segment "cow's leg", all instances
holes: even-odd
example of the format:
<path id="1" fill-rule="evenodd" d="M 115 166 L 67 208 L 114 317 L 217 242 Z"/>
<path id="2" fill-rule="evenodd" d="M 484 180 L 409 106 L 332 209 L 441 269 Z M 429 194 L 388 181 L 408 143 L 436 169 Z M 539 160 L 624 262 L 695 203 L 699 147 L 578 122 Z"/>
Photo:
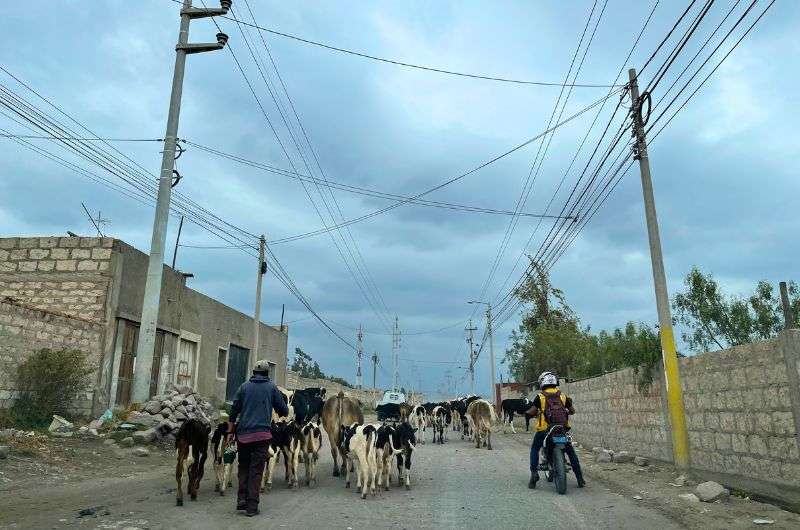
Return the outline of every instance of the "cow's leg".
<path id="1" fill-rule="evenodd" d="M 299 474 L 300 443 L 299 440 L 294 442 L 294 448 L 292 454 L 293 459 L 292 462 L 292 473 L 293 487 L 297 489 L 299 486 L 298 474 Z"/>
<path id="2" fill-rule="evenodd" d="M 514 434 L 516 434 L 516 433 L 513 422 L 514 417 L 514 413 L 512 410 L 509 414 L 509 424 L 511 428 L 511 432 Z"/>
<path id="3" fill-rule="evenodd" d="M 287 484 L 291 485 L 290 463 L 290 452 L 289 447 L 285 446 L 280 449 L 282 450 L 285 470 L 285 480 Z"/>
<path id="4" fill-rule="evenodd" d="M 220 495 L 224 495 L 226 490 L 231 484 L 231 476 L 232 464 L 223 464 L 223 473 L 222 482 L 220 490 Z"/>
<path id="5" fill-rule="evenodd" d="M 351 466 L 347 465 L 345 461 L 342 466 L 346 468 L 342 471 L 345 473 L 345 477 L 346 481 L 345 486 L 346 488 L 350 488 L 351 484 L 350 480 Z M 346 459 L 350 459 L 349 455 L 346 457 Z"/>
<path id="6" fill-rule="evenodd" d="M 214 458 L 213 465 L 215 477 L 215 487 L 214 491 L 217 492 L 221 491 L 221 486 L 224 479 L 224 464 L 220 461 L 219 463 L 215 454 Z"/>
<path id="7" fill-rule="evenodd" d="M 486 436 L 487 442 L 487 448 L 488 450 L 492 450 L 491 437 L 491 428 L 489 428 L 488 427 Z"/>
<path id="8" fill-rule="evenodd" d="M 176 468 L 176 480 L 177 484 L 176 503 L 177 506 L 183 506 L 183 499 L 182 476 L 184 468 L 184 463 L 187 456 L 187 445 L 182 441 L 179 442 L 178 453 Z"/>
<path id="9" fill-rule="evenodd" d="M 336 443 L 330 443 L 330 449 L 331 453 L 333 462 L 333 476 L 336 477 L 340 476 L 340 471 L 338 461 L 338 452 Z"/>
<path id="10" fill-rule="evenodd" d="M 408 451 L 405 456 L 405 486 L 406 490 L 410 490 L 410 473 L 412 452 Z"/>

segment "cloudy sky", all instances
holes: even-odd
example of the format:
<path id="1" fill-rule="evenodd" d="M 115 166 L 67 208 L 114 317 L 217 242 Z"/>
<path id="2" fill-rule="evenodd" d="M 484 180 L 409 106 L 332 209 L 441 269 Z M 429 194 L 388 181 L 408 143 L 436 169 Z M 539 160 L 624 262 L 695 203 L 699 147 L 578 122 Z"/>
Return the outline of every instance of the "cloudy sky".
<path id="1" fill-rule="evenodd" d="M 799 221 L 793 213 L 800 186 L 793 160 L 800 146 L 794 125 L 800 113 L 795 85 L 798 70 L 800 3 L 780 0 L 652 145 L 650 153 L 670 291 L 674 292 L 692 264 L 713 272 L 730 292 L 747 292 L 757 280 L 797 279 Z M 472 315 L 481 339 L 482 313 L 466 303 L 472 299 L 497 300 L 519 275 L 518 257 L 536 253 L 553 221 L 520 216 L 488 290 L 481 293 L 511 217 L 405 205 L 351 226 L 342 236 L 325 234 L 271 246 L 301 292 L 336 331 L 353 343 L 358 325 L 365 328 L 364 350 L 380 354 L 379 386 L 388 383 L 391 343 L 385 322 L 397 315 L 403 333 L 400 382 L 429 392 L 466 391 L 464 326 Z M 473 168 L 544 131 L 562 88 L 471 79 L 405 68 L 328 50 L 271 34 L 262 35 L 328 180 L 400 195 L 414 195 Z M 641 68 L 688 2 L 660 2 L 629 62 L 623 62 L 654 3 L 603 0 L 492 2 L 287 2 L 249 0 L 257 23 L 278 31 L 382 57 L 463 72 L 553 83 L 563 82 L 591 12 L 592 16 L 571 74 L 586 53 L 576 83 L 613 85 L 622 66 Z M 33 1 L 5 5 L 0 64 L 95 132 L 105 137 L 156 138 L 163 137 L 177 34 L 179 6 L 170 0 L 82 2 Z M 234 20 L 219 19 L 233 49 L 188 57 L 179 137 L 278 168 L 308 173 L 261 74 L 273 82 L 280 105 L 314 175 L 321 178 L 258 34 L 245 27 L 245 35 L 262 66 L 259 72 Z M 612 328 L 630 320 L 655 323 L 656 315 L 638 172 L 635 165 L 553 268 L 553 278 L 583 320 L 595 329 Z M 56 164 L 7 139 L 0 139 L 0 235 L 93 234 L 80 201 L 110 220 L 106 232 L 148 251 L 153 209 Z M 324 224 L 298 180 L 239 164 L 190 146 L 177 165 L 184 178 L 176 189 L 231 224 L 273 240 L 320 229 L 332 219 L 315 186 L 307 184 Z M 619 98 L 607 102 L 570 172 L 566 172 L 598 109 L 586 113 L 555 132 L 522 211 L 542 214 L 565 176 L 548 213 L 559 212 Z M 245 312 L 253 312 L 255 260 L 238 249 L 181 248 L 177 267 L 195 274 L 189 285 Z M 513 211 L 541 144 L 535 143 L 430 195 L 427 199 Z M 289 347 L 306 349 L 329 372 L 354 380 L 355 353 L 322 327 L 273 276 L 266 276 L 263 316 L 277 324 L 283 303 L 290 326 Z M 670 84 L 735 2 L 717 2 L 653 95 L 654 102 L 671 99 Z M 392 205 L 390 200 L 335 191 L 335 202 L 323 192 L 337 223 Z M 608 94 L 608 87 L 564 90 L 564 119 Z M 154 173 L 159 168 L 159 143 L 115 143 L 117 148 Z M 189 222 L 183 230 L 182 242 L 199 247 L 228 244 Z M 123 185 L 122 181 L 45 139 L 32 142 Z M 206 18 L 191 23 L 191 41 L 213 41 L 217 28 Z M 743 1 L 694 64 L 698 66 L 750 2 Z M 517 316 L 495 331 L 498 365 Z M 489 366 L 485 349 L 477 365 L 478 390 L 488 390 Z M 685 94 L 692 90 L 747 26 L 741 26 Z M 32 95 L 1 71 L 0 83 L 34 102 Z M 20 134 L 31 133 L 0 114 L 0 128 Z M 666 57 L 661 53 L 642 74 L 645 85 Z M 233 2 L 238 18 L 253 22 L 243 0 Z M 173 246 L 178 222 L 171 219 L 167 246 Z M 235 64 L 241 63 L 263 112 Z M 750 23 L 768 2 L 761 0 L 745 23 Z"/>

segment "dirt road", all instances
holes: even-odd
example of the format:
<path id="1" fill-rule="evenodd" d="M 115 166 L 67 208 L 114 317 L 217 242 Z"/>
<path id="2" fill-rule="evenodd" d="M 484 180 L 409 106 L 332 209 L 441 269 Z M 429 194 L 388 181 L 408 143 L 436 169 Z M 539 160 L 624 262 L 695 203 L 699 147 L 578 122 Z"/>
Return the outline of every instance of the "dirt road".
<path id="1" fill-rule="evenodd" d="M 113 463 L 91 477 L 44 483 L 34 480 L 22 481 L 0 493 L 0 528 L 50 529 L 73 528 L 99 529 L 166 528 L 216 529 L 229 528 L 399 528 L 658 528 L 662 530 L 680 527 L 677 523 L 655 510 L 639 505 L 635 500 L 616 494 L 597 482 L 591 482 L 586 489 L 576 489 L 572 475 L 567 495 L 561 497 L 544 481 L 536 491 L 527 490 L 527 451 L 524 445 L 498 434 L 493 451 L 478 450 L 455 436 L 445 446 L 421 445 L 415 455 L 411 492 L 396 487 L 363 501 L 338 478 L 331 476 L 332 465 L 326 439 L 320 467 L 320 486 L 292 491 L 285 488 L 281 477 L 272 492 L 262 498 L 262 515 L 251 520 L 235 512 L 235 494 L 221 497 L 214 493 L 210 464 L 207 469 L 198 500 L 180 508 L 175 506 L 174 458 L 167 450 L 136 460 L 132 457 L 119 455 L 119 473 L 115 473 Z M 95 515 L 77 517 L 80 509 L 97 507 Z"/>

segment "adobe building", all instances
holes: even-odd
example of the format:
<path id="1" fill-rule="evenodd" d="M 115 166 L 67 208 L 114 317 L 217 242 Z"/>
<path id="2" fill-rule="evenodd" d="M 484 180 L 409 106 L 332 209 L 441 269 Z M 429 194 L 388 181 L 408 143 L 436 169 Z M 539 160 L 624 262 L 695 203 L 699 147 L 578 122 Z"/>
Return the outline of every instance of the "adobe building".
<path id="1" fill-rule="evenodd" d="M 106 409 L 129 405 L 148 259 L 147 255 L 122 241 L 111 238 L 75 237 L 0 237 L 0 407 L 9 407 L 18 394 L 14 384 L 17 365 L 33 351 L 42 348 L 73 348 L 88 352 L 94 370 L 91 386 L 75 405 L 76 413 L 97 414 Z M 162 392 L 168 384 L 188 385 L 218 403 L 228 400 L 247 377 L 256 359 L 267 359 L 272 363 L 271 377 L 279 384 L 285 384 L 288 329 L 261 323 L 258 355 L 252 355 L 254 322 L 251 317 L 186 286 L 186 276 L 164 265 L 156 347 L 151 378 L 151 396 Z"/>

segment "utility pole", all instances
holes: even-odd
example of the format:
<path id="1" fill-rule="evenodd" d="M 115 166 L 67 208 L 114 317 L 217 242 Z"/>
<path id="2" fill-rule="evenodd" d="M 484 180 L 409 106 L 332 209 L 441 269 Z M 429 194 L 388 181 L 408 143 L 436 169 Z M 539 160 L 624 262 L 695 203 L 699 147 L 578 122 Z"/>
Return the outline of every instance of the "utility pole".
<path id="1" fill-rule="evenodd" d="M 781 300 L 785 323 L 785 329 L 793 329 L 797 327 L 794 320 L 794 317 L 789 298 L 788 293 L 787 283 L 783 280 L 779 285 Z"/>
<path id="2" fill-rule="evenodd" d="M 371 360 L 373 364 L 373 389 L 377 389 L 376 382 L 376 371 L 378 363 L 378 355 L 375 351 L 371 357 Z"/>
<path id="3" fill-rule="evenodd" d="M 399 364 L 398 362 L 399 350 L 401 342 L 401 334 L 399 328 L 399 320 L 397 316 L 395 318 L 395 323 L 392 334 L 392 361 L 393 365 L 392 376 L 392 386 L 393 392 L 398 392 L 398 376 Z"/>
<path id="4" fill-rule="evenodd" d="M 154 222 L 142 310 L 140 328 L 132 390 L 132 401 L 142 403 L 149 399 L 149 393 L 160 301 L 168 219 L 182 91 L 187 54 L 199 53 L 223 49 L 229 37 L 223 33 L 217 33 L 217 43 L 188 43 L 190 21 L 194 19 L 227 14 L 232 2 L 228 0 L 220 0 L 221 8 L 195 8 L 191 6 L 191 0 L 185 0 L 180 13 L 181 18 L 167 122 Z"/>
<path id="5" fill-rule="evenodd" d="M 257 274 L 256 301 L 254 313 L 254 343 L 250 361 L 250 369 L 258 359 L 260 344 L 260 330 L 261 298 L 263 277 L 267 271 L 267 265 L 265 259 L 265 236 L 261 235 L 259 241 L 259 261 Z"/>
<path id="6" fill-rule="evenodd" d="M 473 332 L 478 329 L 472 325 L 472 321 L 470 318 L 469 325 L 466 330 L 468 334 L 467 342 L 469 346 L 469 361 L 470 383 L 470 394 L 474 395 L 475 390 L 474 385 L 474 376 L 475 354 L 473 342 Z"/>
<path id="7" fill-rule="evenodd" d="M 177 255 L 184 219 L 183 214 L 180 219 L 177 234 L 173 255 L 172 262 L 172 269 L 175 269 Z"/>
<path id="8" fill-rule="evenodd" d="M 491 308 L 491 303 L 487 303 L 487 310 L 486 314 L 487 322 L 487 331 L 490 349 L 491 384 L 491 401 L 496 411 L 498 409 L 498 405 L 496 397 L 496 384 L 495 361 L 493 342 L 493 332 Z"/>
<path id="9" fill-rule="evenodd" d="M 645 212 L 650 249 L 659 324 L 668 406 L 671 424 L 672 440 L 675 465 L 682 469 L 689 466 L 689 445 L 679 368 L 673 330 L 659 231 L 642 114 L 642 100 L 639 93 L 636 70 L 630 68 L 629 73 L 635 142 L 634 151 L 634 158 L 639 160 Z"/>
<path id="10" fill-rule="evenodd" d="M 357 364 L 356 385 L 358 389 L 362 389 L 362 373 L 361 366 L 362 368 L 363 348 L 363 343 L 362 345 L 363 337 L 362 327 L 360 324 L 357 334 Z"/>

